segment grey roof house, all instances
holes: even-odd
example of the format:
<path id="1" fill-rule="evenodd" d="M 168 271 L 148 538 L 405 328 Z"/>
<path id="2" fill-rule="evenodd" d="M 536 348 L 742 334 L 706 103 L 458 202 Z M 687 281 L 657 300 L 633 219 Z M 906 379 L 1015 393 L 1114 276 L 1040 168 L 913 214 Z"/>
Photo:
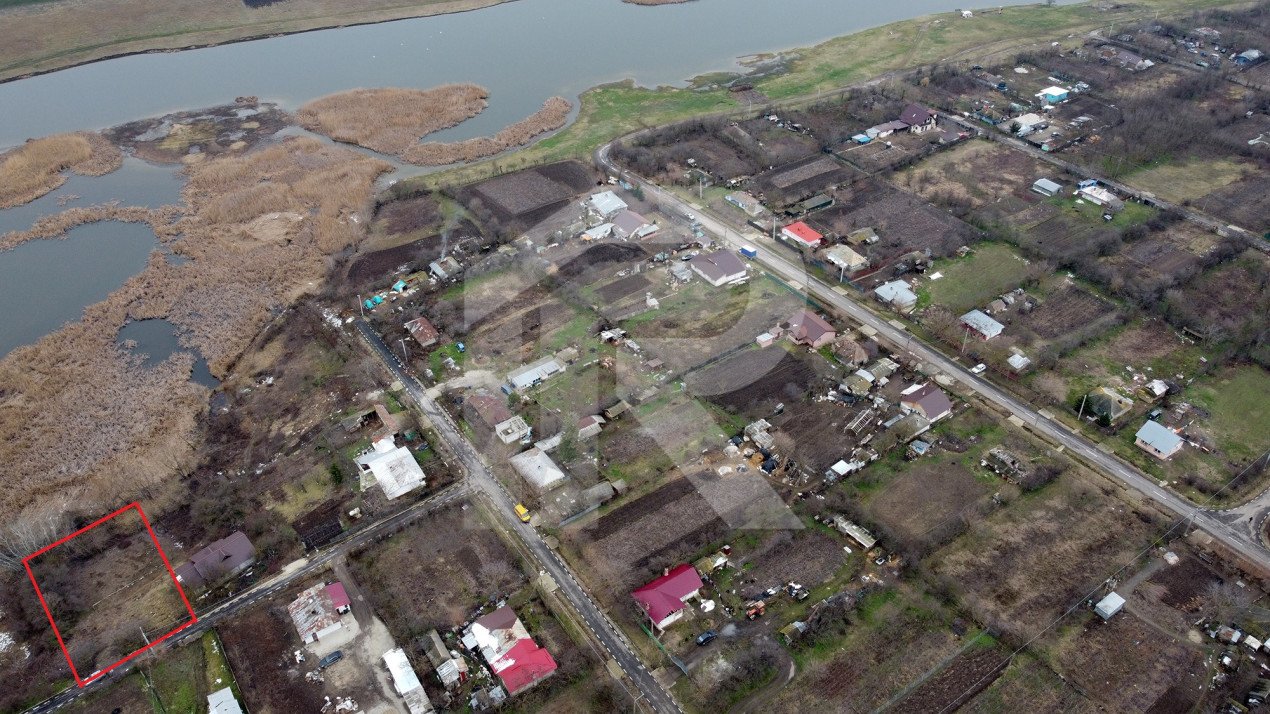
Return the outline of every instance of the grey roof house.
<path id="1" fill-rule="evenodd" d="M 1174 432 L 1155 421 L 1149 420 L 1135 433 L 1135 444 L 1140 448 L 1161 460 L 1166 460 L 1179 451 L 1184 443 L 1183 439 Z"/>
<path id="2" fill-rule="evenodd" d="M 214 542 L 192 555 L 189 561 L 175 569 L 176 576 L 181 583 L 193 587 L 201 587 L 242 572 L 255 561 L 255 549 L 243 531 L 236 531 L 227 537 Z"/>

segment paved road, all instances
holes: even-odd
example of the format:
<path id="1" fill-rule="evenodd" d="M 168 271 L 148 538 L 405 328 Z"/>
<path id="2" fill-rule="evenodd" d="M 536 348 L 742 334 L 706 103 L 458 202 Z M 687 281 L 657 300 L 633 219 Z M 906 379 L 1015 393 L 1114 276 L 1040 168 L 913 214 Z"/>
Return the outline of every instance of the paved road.
<path id="1" fill-rule="evenodd" d="M 968 369 L 876 314 L 851 295 L 839 293 L 787 258 L 789 250 L 757 232 L 739 233 L 697 206 L 616 166 L 609 156 L 610 144 L 596 151 L 595 160 L 610 172 L 620 172 L 630 181 L 639 181 L 648 196 L 653 196 L 672 210 L 695 214 L 703 227 L 737 249 L 745 243 L 760 246 L 758 262 L 776 276 L 802 287 L 822 304 L 876 330 L 881 338 L 960 381 L 967 388 L 1025 422 L 1033 430 L 1062 445 L 1108 476 L 1139 492 L 1180 517 L 1186 518 L 1238 554 L 1263 567 L 1270 568 L 1270 552 L 1256 538 L 1229 525 L 1216 514 L 1197 507 L 1179 496 L 1159 486 L 1157 482 L 1130 465 L 1098 449 L 1090 440 L 1043 416 L 1036 410 L 999 387 L 971 373 Z"/>
<path id="2" fill-rule="evenodd" d="M 453 503 L 467 496 L 470 490 L 466 483 L 462 482 L 445 488 L 428 498 L 360 530 L 348 534 L 301 560 L 302 565 L 287 570 L 257 584 L 203 612 L 196 611 L 198 621 L 154 649 L 157 653 L 187 644 L 224 620 L 283 590 L 325 568 L 331 561 L 417 520 L 423 516 Z M 27 710 L 27 714 L 40 714 L 53 711 L 72 702 L 85 695 L 102 689 L 133 669 L 136 663 L 132 660 L 86 686 L 65 690 Z"/>
<path id="3" fill-rule="evenodd" d="M 568 602 L 588 628 L 635 685 L 643 701 L 658 714 L 681 714 L 681 710 L 669 692 L 658 683 L 644 666 L 628 641 L 586 592 L 560 557 L 549 547 L 533 527 L 520 521 L 513 511 L 514 501 L 505 491 L 479 453 L 448 415 L 413 375 L 408 372 L 397 357 L 366 322 L 359 319 L 354 324 L 360 335 L 407 392 L 464 467 L 468 483 L 492 501 L 494 512 L 507 530 L 515 534 L 537 562 L 539 567 L 553 578 Z"/>

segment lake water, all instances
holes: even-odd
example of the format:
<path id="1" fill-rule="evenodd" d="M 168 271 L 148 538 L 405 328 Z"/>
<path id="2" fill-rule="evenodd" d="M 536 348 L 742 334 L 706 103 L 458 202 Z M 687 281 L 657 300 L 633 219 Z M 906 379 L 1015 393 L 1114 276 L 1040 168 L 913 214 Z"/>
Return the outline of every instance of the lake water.
<path id="1" fill-rule="evenodd" d="M 479 11 L 298 34 L 181 52 L 135 55 L 0 84 L 0 147 L 63 131 L 104 128 L 137 119 L 232 102 L 237 96 L 254 95 L 292 109 L 317 96 L 359 87 L 396 86 L 426 88 L 449 82 L 476 82 L 491 90 L 490 107 L 475 119 L 433 136 L 444 141 L 491 134 L 537 110 L 545 99 L 556 94 L 572 98 L 598 84 L 631 78 L 643 86 L 682 85 L 687 79 L 710 72 L 742 69 L 740 56 L 804 46 L 877 25 L 959 7 L 959 0 L 899 0 L 887 3 L 845 3 L 840 0 L 701 0 L 679 5 L 640 7 L 613 0 L 519 0 Z M 76 228 L 69 240 L 32 242 L 0 256 L 0 356 L 59 327 L 142 268 L 155 240 L 146 226 L 105 223 Z M 29 205 L 0 211 L 0 233 L 28 228 L 37 217 L 75 206 L 117 200 L 130 205 L 156 206 L 178 201 L 181 182 L 174 170 L 129 158 L 119 172 L 96 178 L 72 176 L 60 190 Z M 74 194 L 81 198 L 59 205 L 59 198 Z"/>
<path id="2" fill-rule="evenodd" d="M 210 372 L 206 359 L 196 350 L 180 345 L 176 336 L 176 327 L 171 322 L 161 319 L 147 319 L 130 322 L 119 330 L 117 337 L 118 342 L 122 344 L 132 340 L 135 344 L 131 352 L 145 356 L 144 364 L 148 367 L 156 365 L 178 352 L 191 352 L 196 357 L 191 380 L 214 390 L 220 383 Z"/>
<path id="3" fill-rule="evenodd" d="M 112 221 L 74 228 L 65 239 L 31 241 L 0 255 L 0 303 L 3 307 L 3 320 L 0 324 L 0 358 L 19 346 L 33 342 L 67 322 L 79 319 L 84 307 L 100 301 L 143 268 L 157 241 L 148 225 L 122 223 Z"/>

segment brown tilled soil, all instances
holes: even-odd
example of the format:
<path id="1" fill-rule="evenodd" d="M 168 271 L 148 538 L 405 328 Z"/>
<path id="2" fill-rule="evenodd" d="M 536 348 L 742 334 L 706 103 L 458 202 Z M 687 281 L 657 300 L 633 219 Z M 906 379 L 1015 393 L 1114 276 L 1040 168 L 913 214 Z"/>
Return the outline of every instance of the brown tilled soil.
<path id="1" fill-rule="evenodd" d="M 1081 288 L 1069 287 L 1051 296 L 1042 303 L 1030 314 L 1022 318 L 1027 326 L 1043 338 L 1050 339 L 1068 334 L 1080 328 L 1096 321 L 1101 317 L 1115 311 L 1114 305 Z"/>
<path id="2" fill-rule="evenodd" d="M 263 714 L 286 714 L 290 712 L 319 711 L 323 703 L 321 688 L 305 682 L 302 671 L 291 655 L 301 644 L 284 606 L 263 606 L 233 618 L 218 629 L 229 662 L 249 710 Z"/>
<path id="3" fill-rule="evenodd" d="M 636 274 L 608 284 L 598 290 L 598 294 L 608 303 L 616 302 L 629 295 L 643 291 L 651 284 L 645 276 Z"/>
<path id="4" fill-rule="evenodd" d="M 787 353 L 774 359 L 775 352 L 784 352 L 783 348 L 774 346 L 760 350 L 749 350 L 725 361 L 693 374 L 687 381 L 687 387 L 692 393 L 697 394 L 724 408 L 754 418 L 769 415 L 777 402 L 801 401 L 817 377 L 817 372 L 807 359 Z"/>
<path id="5" fill-rule="evenodd" d="M 870 180 L 855 183 L 850 190 L 839 191 L 839 204 L 813 215 L 813 226 L 844 235 L 859 228 L 873 227 L 881 238 L 879 242 L 867 248 L 868 257 L 875 266 L 885 264 L 909 251 L 930 249 L 932 257 L 950 256 L 958 247 L 972 243 L 979 234 L 972 227 L 913 195 L 879 181 Z"/>
<path id="6" fill-rule="evenodd" d="M 1010 660 L 1006 651 L 995 647 L 974 648 L 959 655 L 946 667 L 920 685 L 896 704 L 896 711 L 937 714 L 958 709 L 961 705 L 995 682 L 1004 671 Z"/>
<path id="7" fill-rule="evenodd" d="M 937 537 L 940 526 L 949 521 L 962 517 L 973 518 L 976 514 L 972 505 L 990 495 L 987 487 L 981 483 L 964 466 L 936 457 L 908 467 L 883 489 L 870 496 L 867 506 L 872 516 L 891 534 L 904 543 L 926 544 L 927 539 Z"/>

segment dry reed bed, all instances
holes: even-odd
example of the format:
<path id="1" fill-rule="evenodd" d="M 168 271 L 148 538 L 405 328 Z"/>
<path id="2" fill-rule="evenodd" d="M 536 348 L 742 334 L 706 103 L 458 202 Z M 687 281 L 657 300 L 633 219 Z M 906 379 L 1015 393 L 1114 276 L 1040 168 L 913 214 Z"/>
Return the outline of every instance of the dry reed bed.
<path id="1" fill-rule="evenodd" d="M 384 154 L 398 156 L 429 134 L 455 126 L 483 111 L 487 106 L 488 90 L 475 84 L 449 84 L 426 90 L 394 88 L 358 89 L 326 96 L 305 104 L 296 114 L 297 121 L 305 128 L 327 136 L 336 141 L 355 144 Z"/>
<path id="2" fill-rule="evenodd" d="M 526 144 L 542 134 L 563 127 L 573 106 L 568 100 L 557 96 L 547 100 L 540 110 L 523 120 L 507 126 L 492 137 L 480 137 L 451 143 L 431 142 L 413 145 L 400 155 L 402 159 L 414 164 L 432 166 L 466 162 L 498 154 L 511 148 Z"/>
<path id="3" fill-rule="evenodd" d="M 206 390 L 187 379 L 193 362 L 182 354 L 149 369 L 115 344 L 117 330 L 126 320 L 165 317 L 182 329 L 182 343 L 200 349 L 216 375 L 225 376 L 256 333 L 300 295 L 321 285 L 333 257 L 363 237 L 363 222 L 352 217 L 369 215 L 374 180 L 390 166 L 358 153 L 309 138 L 293 138 L 248 154 L 217 158 L 188 168 L 184 217 L 163 223 L 161 239 L 190 261 L 173 266 L 156 250 L 145 269 L 100 303 L 87 307 L 82 319 L 0 359 L 0 461 L 9 473 L 22 475 L 0 494 L 0 512 L 8 529 L 22 526 L 54 498 L 71 497 L 79 514 L 99 513 L 138 497 L 170 499 L 179 475 L 192 467 L 200 414 L 206 407 Z M 255 232 L 261 216 L 275 213 L 305 216 L 284 234 Z M 69 224 L 85 213 L 60 219 Z"/>
<path id="4" fill-rule="evenodd" d="M 77 132 L 31 140 L 0 155 L 0 208 L 8 208 L 32 201 L 61 186 L 66 180 L 62 172 L 68 169 L 82 175 L 96 176 L 112 172 L 122 166 L 122 154 L 119 149 L 98 134 L 90 132 Z"/>
<path id="5" fill-rule="evenodd" d="M 165 206 L 155 209 L 133 206 L 123 206 L 112 203 L 86 207 L 77 207 L 37 219 L 29 230 L 13 231 L 0 236 L 0 252 L 10 250 L 30 240 L 65 238 L 69 230 L 82 225 L 104 221 L 115 221 L 131 223 L 147 223 L 161 239 L 173 234 L 172 227 L 174 221 L 182 215 L 182 209 L 178 206 Z"/>

